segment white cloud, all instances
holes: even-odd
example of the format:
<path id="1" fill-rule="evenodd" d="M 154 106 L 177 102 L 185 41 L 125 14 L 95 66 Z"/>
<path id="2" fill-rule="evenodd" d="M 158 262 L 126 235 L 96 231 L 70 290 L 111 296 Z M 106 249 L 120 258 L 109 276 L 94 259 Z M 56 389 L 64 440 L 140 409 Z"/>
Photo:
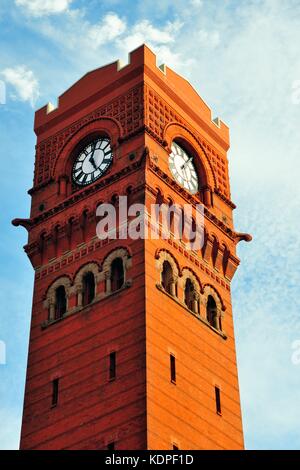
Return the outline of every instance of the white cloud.
<path id="1" fill-rule="evenodd" d="M 102 45 L 113 40 L 125 32 L 126 28 L 126 24 L 117 14 L 113 13 L 107 13 L 104 17 L 100 23 L 87 26 L 86 30 L 87 34 L 86 39 L 90 44 L 93 48 L 97 48 Z"/>
<path id="2" fill-rule="evenodd" d="M 47 19 L 31 24 L 33 28 L 55 43 L 64 51 L 68 49 L 77 52 L 68 58 L 81 69 L 85 63 L 85 71 L 105 64 L 106 58 L 108 63 L 112 61 L 111 48 L 113 48 L 115 59 L 127 60 L 128 53 L 145 42 L 157 54 L 159 62 L 166 62 L 169 66 L 188 65 L 190 59 L 182 57 L 172 46 L 176 43 L 176 39 L 183 24 L 181 20 L 167 21 L 158 27 L 147 20 L 138 21 L 129 26 L 126 19 L 113 12 L 108 12 L 98 21 L 93 22 L 86 19 L 83 10 L 78 9 L 68 11 L 67 20 L 62 19 L 58 22 L 54 22 Z M 98 56 L 101 51 L 101 64 Z"/>
<path id="3" fill-rule="evenodd" d="M 33 107 L 36 102 L 39 96 L 39 85 L 38 81 L 33 72 L 24 65 L 20 65 L 13 68 L 8 68 L 4 69 L 1 73 L 6 83 L 13 87 L 14 91 L 11 95 L 13 99 L 18 100 L 25 102 L 29 102 Z"/>
<path id="4" fill-rule="evenodd" d="M 15 0 L 15 4 L 18 6 L 23 7 L 26 12 L 30 15 L 37 17 L 48 15 L 61 13 L 67 11 L 69 7 L 73 0 Z"/>
<path id="5" fill-rule="evenodd" d="M 176 20 L 173 22 L 168 21 L 166 24 L 156 28 L 149 20 L 143 20 L 136 23 L 130 28 L 125 36 L 118 38 L 117 45 L 123 55 L 133 50 L 137 47 L 144 43 L 148 45 L 156 54 L 159 61 L 167 63 L 170 66 L 176 67 L 181 61 L 180 55 L 176 52 L 175 53 L 176 48 L 171 46 L 176 43 L 176 38 L 183 25 L 182 21 Z"/>
<path id="6" fill-rule="evenodd" d="M 82 61 L 82 56 L 87 60 L 91 55 L 95 61 L 98 56 L 99 48 L 109 44 L 126 31 L 126 21 L 113 12 L 108 12 L 96 22 L 91 22 L 86 19 L 83 11 L 79 10 L 69 11 L 67 17 L 58 22 L 53 22 L 48 19 L 38 22 L 32 24 L 32 27 L 58 45 L 62 49 L 76 50 L 76 54 L 72 59 Z"/>
<path id="7" fill-rule="evenodd" d="M 176 34 L 183 24 L 177 21 L 173 23 L 169 22 L 164 26 L 160 28 L 154 27 L 148 20 L 144 20 L 135 24 L 134 24 L 126 36 L 119 41 L 119 46 L 128 51 L 132 50 L 143 43 L 146 43 L 150 45 L 158 45 L 174 43 L 176 36 Z"/>

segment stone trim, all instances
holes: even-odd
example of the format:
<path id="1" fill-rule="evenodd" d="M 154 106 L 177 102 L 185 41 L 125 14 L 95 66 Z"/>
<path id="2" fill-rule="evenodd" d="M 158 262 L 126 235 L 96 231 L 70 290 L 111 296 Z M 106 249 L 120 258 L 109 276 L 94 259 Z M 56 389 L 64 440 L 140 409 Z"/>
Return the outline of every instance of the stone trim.
<path id="1" fill-rule="evenodd" d="M 97 287 L 98 283 L 102 280 L 102 278 L 98 264 L 95 262 L 91 262 L 82 266 L 79 270 L 75 276 L 74 281 L 74 287 L 73 285 L 74 292 L 77 296 L 77 306 L 82 307 L 83 297 L 83 279 L 84 275 L 90 272 L 94 275 L 95 287 L 95 298 L 97 294 Z"/>
<path id="2" fill-rule="evenodd" d="M 201 301 L 202 304 L 205 312 L 205 317 L 207 314 L 207 307 L 208 297 L 211 296 L 214 300 L 216 303 L 216 314 L 217 322 L 219 325 L 219 320 L 221 317 L 221 321 L 224 317 L 224 311 L 225 309 L 223 305 L 220 297 L 216 290 L 211 286 L 210 285 L 206 285 L 205 287 L 204 285 L 203 293 Z"/>
<path id="3" fill-rule="evenodd" d="M 125 248 L 117 248 L 111 252 L 107 255 L 103 262 L 102 267 L 103 276 L 105 280 L 105 292 L 110 294 L 111 290 L 111 267 L 114 260 L 118 258 L 122 259 L 123 263 L 124 279 L 124 286 L 127 281 L 127 271 L 132 265 L 132 259 L 129 254 L 128 250 Z"/>
<path id="4" fill-rule="evenodd" d="M 57 319 L 48 319 L 48 320 L 41 323 L 41 329 L 45 329 L 50 326 L 54 324 L 56 324 L 63 320 L 80 312 L 89 310 L 91 306 L 108 298 L 114 295 L 116 295 L 131 287 L 132 285 L 132 280 L 130 279 L 118 290 L 108 293 L 104 293 L 100 296 L 94 299 L 92 303 L 87 305 L 83 307 L 82 306 L 78 306 L 72 309 L 67 312 L 66 313 L 64 317 Z"/>
<path id="5" fill-rule="evenodd" d="M 66 315 L 67 315 L 69 304 L 68 300 L 72 292 L 72 287 L 70 278 L 67 276 L 62 276 L 54 281 L 47 291 L 46 298 L 44 302 L 44 308 L 48 309 L 48 317 L 50 321 L 54 319 L 55 314 L 56 298 L 56 289 L 61 286 L 64 286 L 66 295 Z"/>

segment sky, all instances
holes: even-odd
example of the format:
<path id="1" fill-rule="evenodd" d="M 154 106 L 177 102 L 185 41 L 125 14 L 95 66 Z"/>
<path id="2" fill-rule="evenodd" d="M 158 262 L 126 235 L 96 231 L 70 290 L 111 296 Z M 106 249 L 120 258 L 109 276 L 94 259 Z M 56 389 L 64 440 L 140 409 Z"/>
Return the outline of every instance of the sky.
<path id="1" fill-rule="evenodd" d="M 299 207 L 300 191 L 299 179 L 300 161 L 300 0 L 135 0 L 0 0 L 0 161 L 2 169 L 0 207 L 1 232 L 0 247 L 0 449 L 18 449 L 22 411 L 33 283 L 33 270 L 22 248 L 27 242 L 25 229 L 12 227 L 10 222 L 14 217 L 29 217 L 30 197 L 26 192 L 32 185 L 35 137 L 33 130 L 34 110 L 50 101 L 55 104 L 58 96 L 86 72 L 121 58 L 125 62 L 130 51 L 145 42 L 158 56 L 158 64 L 165 63 L 188 80 L 212 109 L 214 117 L 218 116 L 229 125 L 231 133 L 231 148 L 228 154 L 230 169 L 232 198 L 237 206 L 234 216 L 236 230 L 253 234 L 253 241 L 249 244 L 241 242 L 237 248 L 241 264 L 232 282 L 233 305 L 245 443 L 247 449 L 300 449 L 300 293 L 300 211 Z M 1 353 L 6 346 L 6 359 Z"/>

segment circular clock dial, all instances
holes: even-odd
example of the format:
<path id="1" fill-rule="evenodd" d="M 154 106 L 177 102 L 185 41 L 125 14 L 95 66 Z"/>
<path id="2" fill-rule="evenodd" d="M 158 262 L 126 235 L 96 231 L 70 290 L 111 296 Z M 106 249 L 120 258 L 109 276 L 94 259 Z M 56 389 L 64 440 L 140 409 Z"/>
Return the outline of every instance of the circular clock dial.
<path id="1" fill-rule="evenodd" d="M 73 181 L 80 186 L 84 186 L 93 182 L 102 176 L 106 171 L 112 162 L 113 156 L 110 141 L 108 138 L 101 138 L 96 139 L 87 145 L 80 153 L 75 160 L 72 173 Z"/>
<path id="2" fill-rule="evenodd" d="M 186 189 L 193 194 L 198 193 L 198 179 L 196 170 L 193 162 L 193 158 L 186 153 L 179 145 L 174 142 L 173 143 L 171 149 L 173 150 L 169 156 L 169 166 L 170 170 L 174 177 L 177 182 Z"/>

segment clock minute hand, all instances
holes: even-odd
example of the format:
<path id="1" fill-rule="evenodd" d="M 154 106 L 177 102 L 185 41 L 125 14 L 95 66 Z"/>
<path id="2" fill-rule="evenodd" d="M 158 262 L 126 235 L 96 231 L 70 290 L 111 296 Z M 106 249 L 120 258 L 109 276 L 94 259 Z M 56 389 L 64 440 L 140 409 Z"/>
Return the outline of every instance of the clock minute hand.
<path id="1" fill-rule="evenodd" d="M 194 158 L 190 157 L 181 167 L 182 170 L 184 170 L 189 162 Z"/>

